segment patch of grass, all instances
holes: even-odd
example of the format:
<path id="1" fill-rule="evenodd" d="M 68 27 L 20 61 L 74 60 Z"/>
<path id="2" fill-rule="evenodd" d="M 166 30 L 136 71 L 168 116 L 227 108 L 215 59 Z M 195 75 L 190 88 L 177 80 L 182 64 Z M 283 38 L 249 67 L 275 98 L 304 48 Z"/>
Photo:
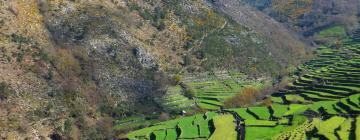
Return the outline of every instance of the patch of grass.
<path id="1" fill-rule="evenodd" d="M 294 103 L 295 102 L 303 102 L 306 100 L 304 98 L 298 95 L 286 95 L 286 100 Z"/>
<path id="2" fill-rule="evenodd" d="M 156 131 L 161 131 L 165 131 L 169 129 L 174 129 L 175 131 L 176 126 L 179 122 L 179 121 L 183 119 L 187 119 L 189 117 L 185 117 L 187 118 L 176 119 L 168 121 L 155 124 L 153 126 L 145 128 L 128 133 L 127 136 L 130 140 L 146 139 L 150 139 L 151 134 Z M 157 132 L 159 133 L 161 132 Z"/>
<path id="3" fill-rule="evenodd" d="M 194 118 L 195 117 L 187 117 L 185 118 L 180 120 L 178 126 L 179 127 L 181 131 L 180 138 L 192 138 L 199 137 L 198 129 L 196 125 L 193 124 Z"/>
<path id="4" fill-rule="evenodd" d="M 286 125 L 289 124 L 290 120 L 286 118 L 282 118 L 278 120 L 278 124 L 282 125 Z"/>
<path id="5" fill-rule="evenodd" d="M 317 124 L 316 125 L 317 130 L 318 128 L 318 133 L 324 135 L 326 138 L 331 139 L 337 139 L 337 138 L 334 133 L 336 128 L 340 127 L 340 126 L 346 119 L 346 118 L 335 116 L 325 121 L 321 121 Z"/>
<path id="6" fill-rule="evenodd" d="M 249 120 L 245 120 L 245 125 L 248 126 L 276 126 L 277 124 L 277 122 L 276 121 L 260 120 L 255 120 L 251 119 Z"/>
<path id="7" fill-rule="evenodd" d="M 254 116 L 248 113 L 247 113 L 246 109 L 247 110 L 246 108 L 240 108 L 238 109 L 234 109 L 235 112 L 243 119 L 249 120 L 252 119 L 256 119 Z"/>
<path id="8" fill-rule="evenodd" d="M 288 110 L 288 106 L 286 105 L 276 104 L 274 104 L 271 106 L 274 112 L 273 115 L 275 117 L 282 117 Z"/>
<path id="9" fill-rule="evenodd" d="M 310 109 L 316 112 L 319 112 L 319 110 L 321 107 L 324 108 L 327 113 L 332 114 L 338 114 L 338 113 L 335 109 L 334 111 L 333 105 L 336 104 L 337 101 L 323 101 L 319 102 L 316 102 L 310 106 Z"/>
<path id="10" fill-rule="evenodd" d="M 284 131 L 286 128 L 285 126 L 279 125 L 280 126 L 272 127 L 246 127 L 245 139 L 248 140 L 270 140 L 276 135 Z"/>
<path id="11" fill-rule="evenodd" d="M 200 103 L 202 102 L 196 104 L 201 108 L 211 110 L 217 110 L 221 107 L 217 106 L 204 103 Z"/>
<path id="12" fill-rule="evenodd" d="M 167 129 L 166 131 L 166 135 L 165 140 L 176 140 L 177 138 L 177 134 L 175 129 Z"/>
<path id="13" fill-rule="evenodd" d="M 159 130 L 161 131 L 154 131 L 153 133 L 155 136 L 156 140 L 164 140 L 166 136 L 166 131 Z"/>
<path id="14" fill-rule="evenodd" d="M 260 119 L 267 120 L 270 118 L 270 114 L 268 108 L 266 107 L 249 107 L 248 109 L 252 112 L 256 114 Z"/>
<path id="15" fill-rule="evenodd" d="M 215 131 L 213 135 L 208 139 L 210 140 L 236 140 L 237 138 L 237 133 L 235 130 L 235 126 L 234 119 L 232 115 L 224 115 L 220 116 L 216 116 L 214 119 Z"/>
<path id="16" fill-rule="evenodd" d="M 288 111 L 283 115 L 289 115 L 300 114 L 307 110 L 308 108 L 308 106 L 307 105 L 297 104 L 293 104 L 289 105 L 289 111 Z"/>
<path id="17" fill-rule="evenodd" d="M 206 119 L 207 121 L 208 119 L 208 121 L 212 119 L 216 116 L 217 116 L 217 113 L 213 112 L 207 112 L 205 113 Z"/>
<path id="18" fill-rule="evenodd" d="M 301 125 L 307 121 L 307 118 L 305 116 L 299 115 L 294 115 L 292 123 L 294 124 L 292 125 L 298 126 L 296 125 Z"/>
<path id="19" fill-rule="evenodd" d="M 355 131 L 356 139 L 360 139 L 360 116 L 357 116 L 356 119 L 356 129 L 355 127 L 356 130 Z"/>
<path id="20" fill-rule="evenodd" d="M 291 126 L 287 128 L 281 133 L 277 135 L 272 139 L 276 140 L 300 140 L 307 139 L 307 137 L 306 133 L 314 130 L 314 124 L 318 123 L 321 120 L 317 119 L 314 119 L 314 120 L 310 122 L 308 121 L 301 122 L 294 124 Z M 299 119 L 301 118 L 296 118 Z"/>
<path id="21" fill-rule="evenodd" d="M 350 138 L 349 139 L 351 128 L 351 124 L 353 120 L 351 119 L 347 119 L 347 120 L 343 122 L 344 123 L 340 125 L 340 130 L 339 130 L 336 132 L 339 136 L 341 140 L 349 140 Z"/>
<path id="22" fill-rule="evenodd" d="M 360 98 L 360 94 L 355 94 L 357 95 L 353 95 L 349 97 L 350 101 L 356 104 L 360 105 L 360 100 L 359 100 Z"/>
<path id="23" fill-rule="evenodd" d="M 144 139 L 150 139 L 150 137 L 151 133 L 157 130 L 163 129 L 164 127 L 164 125 L 157 125 L 155 126 L 146 128 L 135 131 L 132 132 L 127 135 L 130 140 L 137 140 L 141 138 Z"/>
<path id="24" fill-rule="evenodd" d="M 344 27 L 342 26 L 335 26 L 330 28 L 329 28 L 320 32 L 319 33 L 318 35 L 323 38 L 334 38 L 332 37 L 341 38 L 346 37 L 346 32 Z"/>
<path id="25" fill-rule="evenodd" d="M 271 101 L 274 103 L 279 103 L 279 104 L 283 103 L 283 101 L 281 97 L 271 97 Z"/>
<path id="26" fill-rule="evenodd" d="M 180 85 L 176 86 L 169 87 L 164 97 L 160 98 L 162 99 L 158 101 L 160 105 L 164 107 L 165 110 L 169 111 L 178 112 L 182 110 L 185 110 L 189 108 L 194 104 L 193 101 L 188 98 L 184 96 L 184 90 L 183 90 Z"/>

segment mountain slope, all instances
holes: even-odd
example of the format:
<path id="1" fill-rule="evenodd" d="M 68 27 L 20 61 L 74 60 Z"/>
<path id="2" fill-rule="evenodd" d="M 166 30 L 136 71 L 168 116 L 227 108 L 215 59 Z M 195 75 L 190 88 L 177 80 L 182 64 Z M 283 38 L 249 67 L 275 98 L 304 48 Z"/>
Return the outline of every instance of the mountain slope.
<path id="1" fill-rule="evenodd" d="M 348 33 L 355 29 L 358 23 L 357 17 L 359 12 L 359 4 L 357 0 L 297 0 L 290 0 L 286 2 L 279 0 L 241 0 L 256 8 L 277 20 L 287 25 L 290 29 L 294 30 L 303 35 L 307 37 L 312 36 L 318 32 L 326 28 L 336 25 L 341 25 L 346 27 Z"/>
<path id="2" fill-rule="evenodd" d="M 263 36 L 265 40 L 269 40 L 265 46 L 268 51 L 280 64 L 284 65 L 295 64 L 295 65 L 300 63 L 302 59 L 308 55 L 306 49 L 306 44 L 300 41 L 298 36 L 288 30 L 280 23 L 268 16 L 236 0 L 217 0 L 213 2 L 215 8 L 228 15 L 238 22 L 240 24 L 248 27 L 254 30 Z"/>
<path id="3" fill-rule="evenodd" d="M 240 22 L 236 15 L 229 13 L 235 7 L 226 7 L 222 9 L 223 13 L 217 11 L 207 2 L 200 0 L 186 0 L 182 1 L 162 0 L 140 0 L 136 1 L 118 0 L 105 1 L 101 0 L 20 0 L 18 1 L 0 1 L 0 84 L 0 137 L 6 139 L 38 138 L 93 139 L 104 139 L 114 137 L 115 133 L 112 129 L 115 120 L 121 120 L 131 115 L 146 114 L 152 114 L 156 117 L 165 110 L 154 100 L 164 95 L 168 86 L 176 83 L 172 75 L 196 74 L 201 73 L 234 70 L 257 76 L 266 75 L 281 75 L 291 68 L 307 58 L 306 46 L 279 24 L 253 9 L 234 3 L 246 16 L 246 20 Z M 264 28 L 250 25 L 257 22 L 262 23 L 271 23 L 269 27 Z M 272 37 L 271 32 L 282 35 L 278 37 Z"/>

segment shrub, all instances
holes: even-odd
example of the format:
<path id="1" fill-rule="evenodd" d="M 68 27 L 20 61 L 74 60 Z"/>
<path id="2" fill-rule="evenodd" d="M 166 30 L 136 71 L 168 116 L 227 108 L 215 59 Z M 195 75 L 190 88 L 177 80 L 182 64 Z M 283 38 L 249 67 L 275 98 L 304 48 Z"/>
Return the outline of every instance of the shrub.
<path id="1" fill-rule="evenodd" d="M 163 112 L 159 115 L 158 120 L 162 121 L 166 121 L 170 119 L 170 117 L 168 113 Z"/>
<path id="2" fill-rule="evenodd" d="M 175 83 L 175 84 L 179 84 L 182 80 L 182 79 L 181 75 L 175 75 L 174 74 L 173 79 Z"/>
<path id="3" fill-rule="evenodd" d="M 262 101 L 263 106 L 264 105 L 268 107 L 272 105 L 272 102 L 270 98 L 268 98 Z"/>
<path id="4" fill-rule="evenodd" d="M 135 11 L 140 10 L 140 6 L 133 2 L 132 1 L 129 5 L 128 3 L 128 6 L 130 10 L 131 11 L 137 10 Z"/>
<path id="5" fill-rule="evenodd" d="M 11 41 L 16 43 L 23 44 L 27 44 L 31 43 L 31 40 L 30 39 L 20 35 L 14 34 L 12 34 L 11 37 Z"/>
<path id="6" fill-rule="evenodd" d="M 53 71 L 51 70 L 49 70 L 48 73 L 45 78 L 48 80 L 52 80 L 54 76 Z"/>
<path id="7" fill-rule="evenodd" d="M 158 29 L 160 31 L 164 30 L 165 28 L 165 24 L 163 19 L 164 19 L 166 14 L 165 13 L 160 7 L 155 7 L 154 11 L 154 15 L 152 20 L 153 24 L 152 25 Z"/>
<path id="8" fill-rule="evenodd" d="M 290 79 L 286 77 L 284 78 L 282 78 L 280 82 L 276 85 L 272 88 L 274 88 L 273 91 L 277 91 L 281 89 L 287 88 L 289 83 L 290 83 L 291 79 Z"/>
<path id="9" fill-rule="evenodd" d="M 8 96 L 14 93 L 13 89 L 8 85 L 6 83 L 2 82 L 0 84 L 0 100 L 3 100 L 8 98 Z"/>
<path id="10" fill-rule="evenodd" d="M 159 7 L 155 7 L 154 10 L 154 15 L 155 13 L 154 20 L 159 19 L 164 19 L 165 17 L 165 12 Z"/>
<path id="11" fill-rule="evenodd" d="M 97 122 L 97 132 L 102 135 L 100 136 L 105 139 L 111 139 L 113 136 L 113 122 L 114 122 L 112 118 L 110 117 L 105 117 L 103 118 Z"/>
<path id="12" fill-rule="evenodd" d="M 41 58 L 40 59 L 46 62 L 50 62 L 50 58 L 48 54 L 49 53 L 44 50 L 44 49 L 40 49 L 37 55 Z"/>
<path id="13" fill-rule="evenodd" d="M 81 131 L 79 129 L 75 124 L 75 120 L 71 118 L 67 118 L 69 119 L 65 120 L 64 125 L 64 131 L 65 135 L 69 138 L 67 139 L 80 139 L 81 135 Z"/>
<path id="14" fill-rule="evenodd" d="M 195 97 L 195 91 L 192 87 L 188 86 L 185 86 L 185 89 L 184 96 L 191 99 L 194 97 Z"/>
<path id="15" fill-rule="evenodd" d="M 152 20 L 152 18 L 153 18 L 151 13 L 146 9 L 145 10 L 141 10 L 139 11 L 139 15 L 146 20 Z"/>
<path id="16" fill-rule="evenodd" d="M 17 62 L 22 62 L 24 58 L 25 54 L 25 51 L 24 50 L 20 50 L 20 52 L 18 53 L 16 58 Z"/>
<path id="17" fill-rule="evenodd" d="M 73 122 L 72 118 L 67 118 L 69 119 L 65 120 L 64 125 L 64 129 L 65 133 L 69 133 L 71 130 L 74 122 Z"/>
<path id="18" fill-rule="evenodd" d="M 153 23 L 152 25 L 157 28 L 157 30 L 161 31 L 165 29 L 165 25 L 164 20 L 160 19 L 162 20 L 158 20 L 158 21 Z"/>
<path id="19" fill-rule="evenodd" d="M 59 49 L 56 56 L 54 62 L 55 60 L 55 65 L 58 71 L 62 74 L 67 77 L 72 75 L 76 75 L 80 73 L 81 71 L 80 65 L 77 59 L 74 58 L 74 57 L 68 50 L 64 49 Z"/>
<path id="20" fill-rule="evenodd" d="M 184 67 L 185 66 L 191 65 L 192 61 L 190 56 L 186 55 L 186 57 L 185 55 L 183 59 L 184 63 Z"/>
<path id="21" fill-rule="evenodd" d="M 245 88 L 238 93 L 233 97 L 229 99 L 227 99 L 224 103 L 224 107 L 229 108 L 247 107 L 248 106 L 253 104 L 258 100 L 256 99 L 262 95 L 262 94 L 259 89 L 248 87 L 250 88 Z"/>
<path id="22" fill-rule="evenodd" d="M 339 49 L 343 46 L 341 41 L 339 40 L 337 40 L 331 47 L 335 49 Z"/>

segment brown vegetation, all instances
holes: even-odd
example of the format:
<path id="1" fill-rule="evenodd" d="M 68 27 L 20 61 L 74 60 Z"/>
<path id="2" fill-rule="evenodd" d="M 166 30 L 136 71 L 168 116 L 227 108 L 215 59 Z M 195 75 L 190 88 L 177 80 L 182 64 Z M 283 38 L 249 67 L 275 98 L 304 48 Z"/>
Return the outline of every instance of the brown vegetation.
<path id="1" fill-rule="evenodd" d="M 331 47 L 335 49 L 340 49 L 343 45 L 341 41 L 340 40 L 336 40 L 338 41 L 335 41 L 334 45 Z"/>
<path id="2" fill-rule="evenodd" d="M 246 107 L 255 103 L 257 99 L 261 94 L 260 90 L 259 90 L 255 88 L 246 88 L 244 89 L 238 93 L 233 97 L 229 99 L 227 99 L 224 103 L 225 108 L 233 108 L 242 107 Z"/>
<path id="3" fill-rule="evenodd" d="M 230 108 L 247 107 L 253 105 L 257 102 L 261 100 L 264 100 L 261 102 L 267 106 L 270 106 L 271 104 L 271 100 L 265 99 L 264 98 L 274 92 L 287 87 L 289 80 L 285 79 L 281 81 L 277 84 L 273 86 L 267 86 L 261 89 L 254 88 L 252 87 L 248 87 L 243 89 L 233 97 L 228 99 L 224 102 L 224 107 L 226 108 Z"/>
<path id="4" fill-rule="evenodd" d="M 162 121 L 166 121 L 170 119 L 170 115 L 167 113 L 163 112 L 159 115 L 158 120 Z"/>
<path id="5" fill-rule="evenodd" d="M 58 71 L 61 72 L 62 72 L 63 76 L 68 77 L 75 74 L 75 75 L 80 73 L 81 67 L 80 69 L 80 65 L 77 59 L 75 59 L 73 55 L 68 50 L 64 49 L 58 49 L 57 51 L 57 55 L 55 59 L 55 65 Z"/>

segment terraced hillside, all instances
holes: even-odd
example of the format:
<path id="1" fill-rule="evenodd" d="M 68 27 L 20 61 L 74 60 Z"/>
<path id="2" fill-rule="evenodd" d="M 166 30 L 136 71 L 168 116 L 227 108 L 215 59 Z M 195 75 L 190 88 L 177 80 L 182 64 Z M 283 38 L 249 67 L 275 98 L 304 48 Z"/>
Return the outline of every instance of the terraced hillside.
<path id="1" fill-rule="evenodd" d="M 214 112 L 209 112 L 207 113 L 156 124 L 150 127 L 133 132 L 127 136 L 131 139 L 154 139 L 158 140 L 163 139 L 169 140 L 182 139 L 216 139 L 222 136 L 232 136 L 229 139 L 243 138 L 251 140 L 258 139 L 284 139 L 302 139 L 311 137 L 316 138 L 324 138 L 331 139 L 340 137 L 342 139 L 353 138 L 356 134 L 355 127 L 358 131 L 356 123 L 359 121 L 355 121 L 358 113 L 360 102 L 360 93 L 334 102 L 318 102 L 311 104 L 295 104 L 287 105 L 274 103 L 271 107 L 254 107 L 234 109 L 230 109 L 226 111 L 228 115 L 219 115 Z M 333 107 L 343 103 L 350 100 L 349 104 L 353 104 L 348 108 L 340 109 L 336 109 Z M 233 122 L 240 122 L 237 124 Z"/>
<path id="2" fill-rule="evenodd" d="M 167 92 L 164 97 L 158 99 L 159 104 L 161 104 L 166 110 L 170 111 L 179 112 L 183 110 L 187 110 L 196 107 L 207 110 L 218 110 L 224 106 L 224 101 L 232 97 L 246 87 L 259 88 L 263 87 L 265 84 L 269 83 L 267 79 L 261 80 L 262 81 L 247 78 L 245 74 L 238 72 L 228 71 L 230 72 L 220 72 L 217 74 L 204 74 L 199 78 L 195 76 L 187 76 L 182 84 L 174 86 L 168 88 Z"/>
<path id="3" fill-rule="evenodd" d="M 237 78 L 235 77 L 239 75 L 240 74 L 233 74 L 230 79 L 222 80 L 214 80 L 202 82 L 191 82 L 187 83 L 188 87 L 192 88 L 193 89 L 195 100 L 196 105 L 201 108 L 203 109 L 212 110 L 217 110 L 224 106 L 224 101 L 227 99 L 232 97 L 244 88 L 247 87 L 260 87 L 264 85 L 264 83 L 255 81 L 253 80 L 245 80 Z"/>
<path id="4" fill-rule="evenodd" d="M 229 139 L 264 140 L 268 139 L 281 140 L 306 139 L 339 139 L 344 140 L 360 138 L 360 121 L 359 117 L 360 111 L 360 43 L 354 39 L 348 39 L 334 45 L 320 47 L 316 50 L 317 58 L 311 60 L 300 66 L 294 74 L 295 81 L 291 83 L 285 88 L 269 96 L 272 102 L 270 106 L 261 106 L 221 110 L 217 114 L 212 112 L 210 113 L 217 116 L 212 118 L 205 115 L 201 121 L 208 122 L 198 129 L 193 128 L 197 123 L 196 119 L 198 115 L 191 117 L 187 117 L 179 120 L 175 120 L 176 123 L 169 129 L 181 127 L 176 136 L 171 139 L 218 139 L 227 136 L 233 136 Z M 157 133 L 166 134 L 169 128 L 165 129 L 160 125 L 154 125 L 154 126 L 130 133 L 129 138 L 139 138 L 144 135 L 146 136 L 141 138 L 157 139 L 163 139 L 163 136 L 156 136 Z M 214 93 L 219 91 L 216 84 L 209 83 L 201 86 L 209 86 L 214 95 L 221 95 L 227 93 Z M 205 137 L 200 137 L 200 132 L 206 126 L 210 130 Z M 189 128 L 183 130 L 180 121 L 188 120 Z M 164 124 L 170 124 L 175 121 L 169 121 Z M 225 129 L 224 124 L 228 125 Z M 190 137 L 183 137 L 185 135 Z"/>
<path id="5" fill-rule="evenodd" d="M 177 119 L 161 123 L 156 124 L 151 127 L 150 127 L 136 131 L 133 132 L 128 135 L 129 138 L 135 140 L 140 140 L 153 139 L 160 140 L 167 139 L 165 140 L 187 139 L 206 139 L 210 137 L 210 135 L 214 133 L 214 123 L 213 118 L 218 114 L 214 112 L 209 112 L 204 114 L 199 114 L 194 116 Z M 215 117 L 218 118 L 214 120 L 219 120 L 219 117 Z"/>
<path id="6" fill-rule="evenodd" d="M 337 100 L 341 98 L 347 97 L 351 95 L 359 93 L 360 89 L 360 73 L 359 69 L 360 65 L 360 56 L 359 58 L 360 49 L 359 44 L 347 40 L 341 48 L 335 49 L 327 47 L 320 47 L 317 51 L 319 57 L 306 63 L 298 68 L 297 76 L 297 80 L 291 84 L 285 89 L 273 94 L 272 98 L 274 102 L 282 103 L 287 104 L 296 102 L 300 103 L 304 103 L 316 101 L 332 101 Z"/>

